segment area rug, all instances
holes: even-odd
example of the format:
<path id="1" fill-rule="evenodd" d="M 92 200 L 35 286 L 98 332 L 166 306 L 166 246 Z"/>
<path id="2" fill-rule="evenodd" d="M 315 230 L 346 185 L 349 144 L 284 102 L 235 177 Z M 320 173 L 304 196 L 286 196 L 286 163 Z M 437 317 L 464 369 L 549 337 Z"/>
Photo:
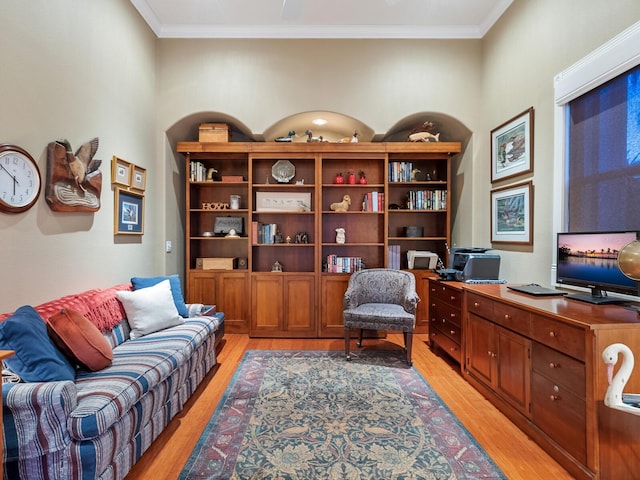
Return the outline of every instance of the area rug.
<path id="1" fill-rule="evenodd" d="M 180 475 L 179 479 L 271 479 L 276 480 L 361 479 L 507 479 L 504 475 L 415 369 L 408 367 L 399 351 L 361 351 L 348 363 L 342 351 L 268 351 L 248 350 L 245 355 L 228 388 Z"/>

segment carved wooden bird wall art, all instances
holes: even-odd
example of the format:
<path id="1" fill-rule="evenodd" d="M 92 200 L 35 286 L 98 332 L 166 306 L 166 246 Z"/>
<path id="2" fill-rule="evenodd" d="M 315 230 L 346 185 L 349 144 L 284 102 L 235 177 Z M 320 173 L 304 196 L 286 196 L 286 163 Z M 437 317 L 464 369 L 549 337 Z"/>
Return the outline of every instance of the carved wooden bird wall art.
<path id="1" fill-rule="evenodd" d="M 49 143 L 47 151 L 47 177 L 46 200 L 52 210 L 64 212 L 79 211 L 97 211 L 100 207 L 100 198 L 102 182 L 102 175 L 99 169 L 102 161 L 93 158 L 99 148 L 99 139 L 97 137 L 82 145 L 74 154 L 69 140 L 63 139 Z"/>

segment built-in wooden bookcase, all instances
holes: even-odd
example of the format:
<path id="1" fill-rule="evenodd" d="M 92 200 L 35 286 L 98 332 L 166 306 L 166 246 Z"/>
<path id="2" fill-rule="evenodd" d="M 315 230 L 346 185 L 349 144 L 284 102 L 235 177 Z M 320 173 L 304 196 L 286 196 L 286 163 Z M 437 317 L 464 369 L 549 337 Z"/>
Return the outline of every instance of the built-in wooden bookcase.
<path id="1" fill-rule="evenodd" d="M 314 337 L 342 337 L 342 297 L 346 289 L 351 269 L 391 266 L 391 246 L 398 245 L 393 254 L 400 267 L 407 269 L 407 250 L 429 250 L 436 253 L 446 262 L 446 248 L 450 241 L 450 213 L 451 157 L 460 151 L 460 143 L 367 143 L 345 144 L 317 143 L 214 143 L 180 142 L 177 150 L 185 154 L 187 174 L 186 185 L 186 296 L 188 302 L 214 304 L 225 313 L 227 332 L 247 332 L 253 336 Z M 217 217 L 242 217 L 243 231 L 238 238 L 210 236 Z M 201 269 L 198 258 L 240 258 L 233 270 Z M 280 183 L 272 176 L 274 165 L 279 161 L 296 171 L 293 177 Z M 424 294 L 431 272 L 416 269 L 417 289 Z M 426 307 L 418 309 L 417 330 L 426 332 L 428 321 Z M 239 209 L 211 210 L 219 204 L 230 203 L 231 194 L 240 197 Z M 345 194 L 352 200 L 346 211 L 336 211 L 331 204 L 343 202 Z M 407 178 L 397 178 L 391 174 L 400 164 L 409 169 Z M 190 173 L 194 162 L 200 162 L 201 176 L 194 179 Z M 418 227 L 419 236 L 407 236 L 407 227 Z M 279 208 L 282 203 L 300 203 L 300 208 Z M 336 231 L 344 228 L 344 242 L 338 240 Z M 334 182 L 337 174 L 343 174 L 344 184 Z M 356 184 L 349 183 L 349 172 L 355 174 Z M 360 184 L 361 173 L 367 180 Z"/>

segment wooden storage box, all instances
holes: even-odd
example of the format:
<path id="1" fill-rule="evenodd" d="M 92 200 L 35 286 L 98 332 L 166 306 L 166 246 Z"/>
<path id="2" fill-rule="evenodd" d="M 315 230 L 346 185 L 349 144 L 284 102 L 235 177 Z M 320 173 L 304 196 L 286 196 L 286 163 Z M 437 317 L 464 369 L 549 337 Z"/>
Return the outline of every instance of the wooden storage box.
<path id="1" fill-rule="evenodd" d="M 230 138 L 229 129 L 227 124 L 219 123 L 204 123 L 199 126 L 199 143 L 218 142 L 229 142 Z"/>
<path id="2" fill-rule="evenodd" d="M 197 258 L 196 263 L 196 269 L 207 270 L 215 269 L 228 270 L 232 270 L 237 268 L 237 258 L 218 258 L 212 257 L 208 258 L 204 257 L 205 258 Z"/>

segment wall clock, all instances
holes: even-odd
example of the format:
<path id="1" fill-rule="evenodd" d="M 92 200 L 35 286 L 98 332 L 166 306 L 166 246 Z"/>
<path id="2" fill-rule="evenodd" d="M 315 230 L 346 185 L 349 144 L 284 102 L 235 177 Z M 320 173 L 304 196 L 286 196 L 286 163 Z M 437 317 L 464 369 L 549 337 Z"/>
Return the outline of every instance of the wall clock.
<path id="1" fill-rule="evenodd" d="M 41 186 L 41 178 L 39 169 L 35 161 L 27 151 L 17 146 L 8 144 L 0 144 L 0 212 L 13 213 L 24 212 L 33 206 L 39 197 Z"/>

